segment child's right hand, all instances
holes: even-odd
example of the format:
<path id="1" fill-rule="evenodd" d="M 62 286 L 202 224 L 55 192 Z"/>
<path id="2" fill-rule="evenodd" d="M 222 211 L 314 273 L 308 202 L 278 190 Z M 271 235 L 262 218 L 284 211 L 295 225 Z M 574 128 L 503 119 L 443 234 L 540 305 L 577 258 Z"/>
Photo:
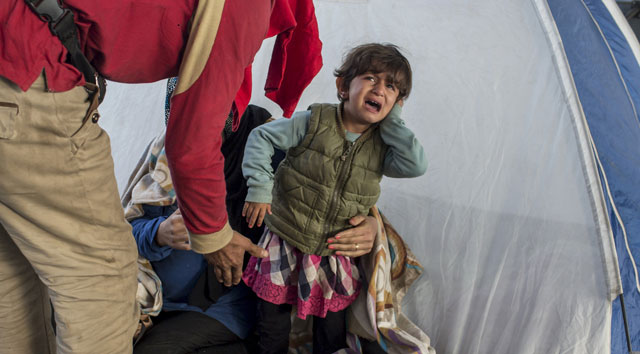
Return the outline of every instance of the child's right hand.
<path id="1" fill-rule="evenodd" d="M 260 227 L 267 212 L 270 216 L 272 214 L 271 209 L 270 203 L 245 202 L 242 212 L 242 216 L 246 218 L 249 228 L 251 228 L 255 225 Z"/>

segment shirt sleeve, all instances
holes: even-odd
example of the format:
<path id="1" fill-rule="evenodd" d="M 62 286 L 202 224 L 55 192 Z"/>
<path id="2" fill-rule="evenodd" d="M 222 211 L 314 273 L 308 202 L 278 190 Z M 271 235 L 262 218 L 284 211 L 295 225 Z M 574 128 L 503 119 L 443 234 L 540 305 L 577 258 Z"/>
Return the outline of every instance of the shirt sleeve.
<path id="1" fill-rule="evenodd" d="M 199 253 L 210 253 L 225 247 L 235 234 L 229 225 L 225 204 L 226 191 L 224 173 L 224 159 L 220 150 L 222 141 L 221 135 L 234 98 L 243 81 L 245 69 L 252 61 L 261 44 L 268 27 L 271 8 L 271 2 L 243 0 L 225 1 L 199 1 L 192 20 L 190 31 L 179 72 L 177 85 L 171 100 L 170 116 L 167 129 L 165 146 L 174 187 L 193 250 Z"/>
<path id="2" fill-rule="evenodd" d="M 246 197 L 246 201 L 262 203 L 271 203 L 274 173 L 271 164 L 274 148 L 285 151 L 292 147 L 297 146 L 303 140 L 307 130 L 310 117 L 310 111 L 296 112 L 291 119 L 279 119 L 262 125 L 253 129 L 247 140 L 242 166 L 243 175 L 247 180 L 248 192 Z"/>
<path id="3" fill-rule="evenodd" d="M 322 67 L 322 43 L 319 37 L 318 25 L 312 0 L 280 0 L 273 2 L 273 7 L 268 36 L 278 34 L 273 49 L 265 86 L 266 96 L 278 104 L 283 110 L 284 117 L 290 117 L 294 111 L 303 92 Z"/>
<path id="4" fill-rule="evenodd" d="M 388 177 L 401 178 L 417 177 L 422 175 L 426 172 L 427 166 L 427 161 L 422 146 L 410 129 L 406 127 L 404 122 L 400 117 L 402 107 L 396 104 L 387 117 L 380 123 L 380 133 L 383 140 L 389 147 L 385 156 L 383 174 Z"/>

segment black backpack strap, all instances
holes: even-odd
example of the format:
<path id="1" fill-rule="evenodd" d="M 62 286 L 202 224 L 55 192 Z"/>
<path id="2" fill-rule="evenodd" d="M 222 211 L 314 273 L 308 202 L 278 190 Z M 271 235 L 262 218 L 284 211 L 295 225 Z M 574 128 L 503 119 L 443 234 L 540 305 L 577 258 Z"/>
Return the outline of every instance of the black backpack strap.
<path id="1" fill-rule="evenodd" d="M 98 101 L 101 103 L 106 92 L 106 82 L 93 67 L 80 48 L 78 37 L 77 27 L 74 21 L 74 15 L 71 10 L 62 7 L 58 0 L 25 0 L 27 4 L 43 21 L 48 22 L 51 32 L 58 37 L 68 52 L 68 62 L 78 69 L 83 75 L 87 83 L 92 84 L 96 87 L 94 94 L 98 93 Z"/>

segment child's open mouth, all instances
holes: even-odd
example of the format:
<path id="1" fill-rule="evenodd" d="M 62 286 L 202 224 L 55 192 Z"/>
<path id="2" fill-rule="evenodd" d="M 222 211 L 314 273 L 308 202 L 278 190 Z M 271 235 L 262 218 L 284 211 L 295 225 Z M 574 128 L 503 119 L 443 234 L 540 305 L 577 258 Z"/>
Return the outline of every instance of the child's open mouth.
<path id="1" fill-rule="evenodd" d="M 377 113 L 378 112 L 379 112 L 381 108 L 381 104 L 375 101 L 371 100 L 365 100 L 365 104 Z"/>

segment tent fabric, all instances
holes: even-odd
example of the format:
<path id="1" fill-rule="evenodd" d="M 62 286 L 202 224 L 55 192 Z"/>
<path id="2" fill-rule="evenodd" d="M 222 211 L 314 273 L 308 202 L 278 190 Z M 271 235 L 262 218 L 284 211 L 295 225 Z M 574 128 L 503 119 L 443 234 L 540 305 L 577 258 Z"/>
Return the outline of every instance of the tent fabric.
<path id="1" fill-rule="evenodd" d="M 640 125 L 638 116 L 640 85 L 640 67 L 631 47 L 637 47 L 637 39 L 631 45 L 613 17 L 620 15 L 619 10 L 612 15 L 611 10 L 604 2 L 592 0 L 581 2 L 558 1 L 550 3 L 563 38 L 589 34 L 594 37 L 577 40 L 565 40 L 565 50 L 572 68 L 572 72 L 598 155 L 602 165 L 602 173 L 608 182 L 604 189 L 609 189 L 608 207 L 619 257 L 633 349 L 640 350 L 640 299 L 637 269 L 634 258 L 640 256 Z M 612 321 L 612 353 L 627 353 L 620 303 L 616 301 L 613 308 Z M 584 31 L 583 27 L 591 27 L 592 31 Z"/>
<path id="2" fill-rule="evenodd" d="M 640 187 L 640 131 L 637 114 L 640 71 L 634 52 L 637 42 L 630 43 L 618 25 L 621 16 L 604 0 L 494 0 L 490 1 L 438 0 L 315 0 L 324 66 L 301 97 L 298 110 L 316 102 L 335 102 L 335 79 L 332 74 L 347 49 L 364 42 L 392 42 L 403 48 L 414 70 L 414 89 L 403 110 L 403 118 L 423 144 L 431 165 L 425 176 L 414 179 L 384 179 L 379 206 L 425 268 L 403 300 L 403 311 L 428 335 L 437 353 L 624 353 L 626 346 L 616 295 L 624 290 L 635 350 L 640 350 L 640 312 L 631 255 L 640 258 Z M 123 186 L 146 142 L 163 126 L 164 82 L 151 85 L 111 85 L 103 107 L 101 124 L 110 132 L 119 186 Z M 267 40 L 253 63 L 253 77 L 258 83 L 266 79 L 274 40 Z M 255 86 L 251 103 L 267 108 L 276 117 L 283 112 Z M 625 227 L 630 253 L 626 248 L 621 226 Z"/>
<path id="3" fill-rule="evenodd" d="M 600 241 L 604 259 L 606 283 L 609 291 L 608 297 L 611 301 L 622 292 L 618 263 L 612 232 L 611 221 L 606 213 L 609 206 L 604 192 L 601 187 L 602 183 L 601 175 L 599 173 L 597 151 L 594 156 L 593 138 L 585 117 L 584 107 L 577 92 L 575 77 L 571 75 L 571 67 L 566 54 L 567 44 L 563 42 L 559 31 L 566 23 L 559 24 L 551 18 L 553 6 L 545 1 L 538 1 L 538 8 L 546 28 L 548 38 L 554 50 L 554 61 L 558 67 L 571 115 L 575 125 L 581 153 L 580 157 L 583 161 L 583 171 L 588 181 L 588 193 L 592 200 L 598 229 L 601 237 Z M 595 31 L 585 31 L 582 26 L 573 24 L 577 28 L 581 28 L 581 32 L 573 33 L 575 37 L 569 37 L 569 46 L 574 45 L 574 41 L 582 41 L 581 36 L 595 36 Z M 569 12 L 575 13 L 581 9 L 570 8 Z M 570 7 L 565 5 L 564 10 Z M 575 1 L 569 5 L 575 5 Z"/>

